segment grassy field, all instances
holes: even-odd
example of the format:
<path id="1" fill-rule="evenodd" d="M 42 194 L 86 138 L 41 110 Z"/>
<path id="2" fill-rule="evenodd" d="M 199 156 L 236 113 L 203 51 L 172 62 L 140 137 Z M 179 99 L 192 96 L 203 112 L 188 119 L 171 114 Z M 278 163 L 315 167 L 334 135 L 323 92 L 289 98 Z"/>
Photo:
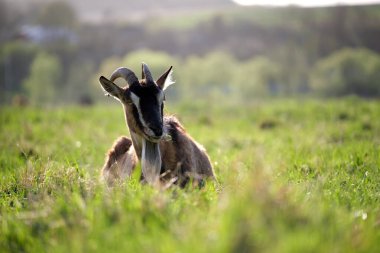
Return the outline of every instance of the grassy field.
<path id="1" fill-rule="evenodd" d="M 68 107 L 49 109 L 0 107 L 0 252 L 380 252 L 380 102 L 349 98 L 344 100 L 310 101 L 275 100 L 240 106 L 189 104 L 167 106 L 167 112 L 177 115 L 192 136 L 206 147 L 213 162 L 220 183 L 209 182 L 204 189 L 172 189 L 160 191 L 139 183 L 139 170 L 127 181 L 108 190 L 98 179 L 106 151 L 118 136 L 128 134 L 120 106 L 99 106 L 86 108 Z"/>

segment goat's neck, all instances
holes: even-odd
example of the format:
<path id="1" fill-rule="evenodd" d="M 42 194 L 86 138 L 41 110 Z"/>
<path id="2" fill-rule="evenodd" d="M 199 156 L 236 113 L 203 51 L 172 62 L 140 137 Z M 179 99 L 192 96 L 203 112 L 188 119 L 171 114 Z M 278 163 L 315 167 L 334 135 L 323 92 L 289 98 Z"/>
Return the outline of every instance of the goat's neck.
<path id="1" fill-rule="evenodd" d="M 140 135 L 130 129 L 130 133 L 131 137 L 136 153 L 139 158 L 141 162 L 141 166 L 143 175 L 146 181 L 151 184 L 155 185 L 158 181 L 161 169 L 162 164 L 159 143 L 149 142 L 151 141 L 147 140 Z"/>
<path id="2" fill-rule="evenodd" d="M 151 142 L 143 137 L 133 116 L 132 107 L 124 106 L 125 112 L 125 116 L 126 120 L 130 133 L 130 134 L 136 154 L 141 162 L 142 172 L 145 179 L 148 183 L 152 184 L 156 184 L 158 180 L 161 169 L 161 163 L 162 165 L 159 143 L 155 143 Z"/>
<path id="3" fill-rule="evenodd" d="M 159 177 L 162 163 L 161 158 L 159 145 L 160 144 L 151 142 L 143 138 L 142 143 L 142 157 L 141 162 L 142 172 L 144 176 L 148 183 L 150 183 L 154 184 L 158 182 Z"/>

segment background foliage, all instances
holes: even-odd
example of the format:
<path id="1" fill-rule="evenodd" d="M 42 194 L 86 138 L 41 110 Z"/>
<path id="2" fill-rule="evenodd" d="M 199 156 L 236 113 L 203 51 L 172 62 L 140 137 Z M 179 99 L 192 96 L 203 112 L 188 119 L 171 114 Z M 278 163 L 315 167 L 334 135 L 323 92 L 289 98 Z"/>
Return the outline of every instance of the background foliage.
<path id="1" fill-rule="evenodd" d="M 145 10 L 141 3 L 133 2 L 134 14 L 119 16 L 117 11 L 113 12 L 112 19 L 107 12 L 102 19 L 89 21 L 85 19 L 88 12 L 80 3 L 58 1 L 29 4 L 22 0 L 13 3 L 2 0 L 4 25 L 0 27 L 0 57 L 1 103 L 11 103 L 12 97 L 22 95 L 32 101 L 38 92 L 32 91 L 32 87 L 38 90 L 38 84 L 25 90 L 23 84 L 30 77 L 34 59 L 42 51 L 55 58 L 61 69 L 55 81 L 60 91 L 50 98 L 50 103 L 85 103 L 100 101 L 98 78 L 99 74 L 108 75 L 118 66 L 125 65 L 140 73 L 140 63 L 144 61 L 151 66 L 156 76 L 173 64 L 178 85 L 172 93 L 172 99 L 191 99 L 196 96 L 200 98 L 220 100 L 227 94 L 231 99 L 242 100 L 255 97 L 317 96 L 326 97 L 353 95 L 365 97 L 379 97 L 378 73 L 380 28 L 380 6 L 372 6 L 316 8 L 305 9 L 294 7 L 281 8 L 239 7 L 225 1 L 215 1 L 204 3 L 202 13 L 197 9 L 201 2 L 190 3 L 186 1 L 162 3 L 171 13 L 167 15 L 160 15 L 149 0 L 145 0 Z M 113 0 L 115 6 L 123 3 Z"/>
<path id="2" fill-rule="evenodd" d="M 375 97 L 379 94 L 380 88 L 378 81 L 380 77 L 380 58 L 372 52 L 366 49 L 359 49 L 353 50 L 347 49 L 343 49 L 321 60 L 315 67 L 311 84 L 315 91 L 325 96 L 342 96 L 351 94 L 355 94 L 367 97 Z"/>

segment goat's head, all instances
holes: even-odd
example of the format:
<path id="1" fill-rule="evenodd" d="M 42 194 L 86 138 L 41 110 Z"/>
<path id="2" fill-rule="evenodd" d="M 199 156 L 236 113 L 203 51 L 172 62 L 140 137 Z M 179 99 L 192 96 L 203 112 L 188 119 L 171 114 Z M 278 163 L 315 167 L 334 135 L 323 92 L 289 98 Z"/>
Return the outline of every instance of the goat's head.
<path id="1" fill-rule="evenodd" d="M 136 127 L 135 131 L 146 139 L 152 142 L 157 142 L 163 137 L 163 121 L 164 91 L 169 85 L 173 83 L 171 75 L 172 73 L 172 66 L 155 81 L 147 65 L 143 62 L 142 67 L 142 78 L 140 81 L 130 69 L 123 67 L 116 69 L 112 74 L 110 80 L 109 80 L 102 75 L 99 80 L 104 90 L 123 104 L 125 109 L 132 112 L 133 122 L 135 122 Z M 127 83 L 126 87 L 122 88 L 115 84 L 114 81 L 121 76 Z"/>

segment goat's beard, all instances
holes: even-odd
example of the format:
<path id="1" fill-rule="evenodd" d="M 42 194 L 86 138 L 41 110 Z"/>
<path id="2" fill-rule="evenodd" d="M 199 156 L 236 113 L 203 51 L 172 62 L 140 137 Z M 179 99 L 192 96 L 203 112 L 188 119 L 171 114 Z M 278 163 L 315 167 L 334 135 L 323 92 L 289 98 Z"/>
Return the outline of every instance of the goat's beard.
<path id="1" fill-rule="evenodd" d="M 141 159 L 142 173 L 144 177 L 148 184 L 155 185 L 158 183 L 161 169 L 161 164 L 162 164 L 160 152 L 159 143 L 153 142 L 150 141 L 144 138 L 142 138 L 142 150 Z"/>

